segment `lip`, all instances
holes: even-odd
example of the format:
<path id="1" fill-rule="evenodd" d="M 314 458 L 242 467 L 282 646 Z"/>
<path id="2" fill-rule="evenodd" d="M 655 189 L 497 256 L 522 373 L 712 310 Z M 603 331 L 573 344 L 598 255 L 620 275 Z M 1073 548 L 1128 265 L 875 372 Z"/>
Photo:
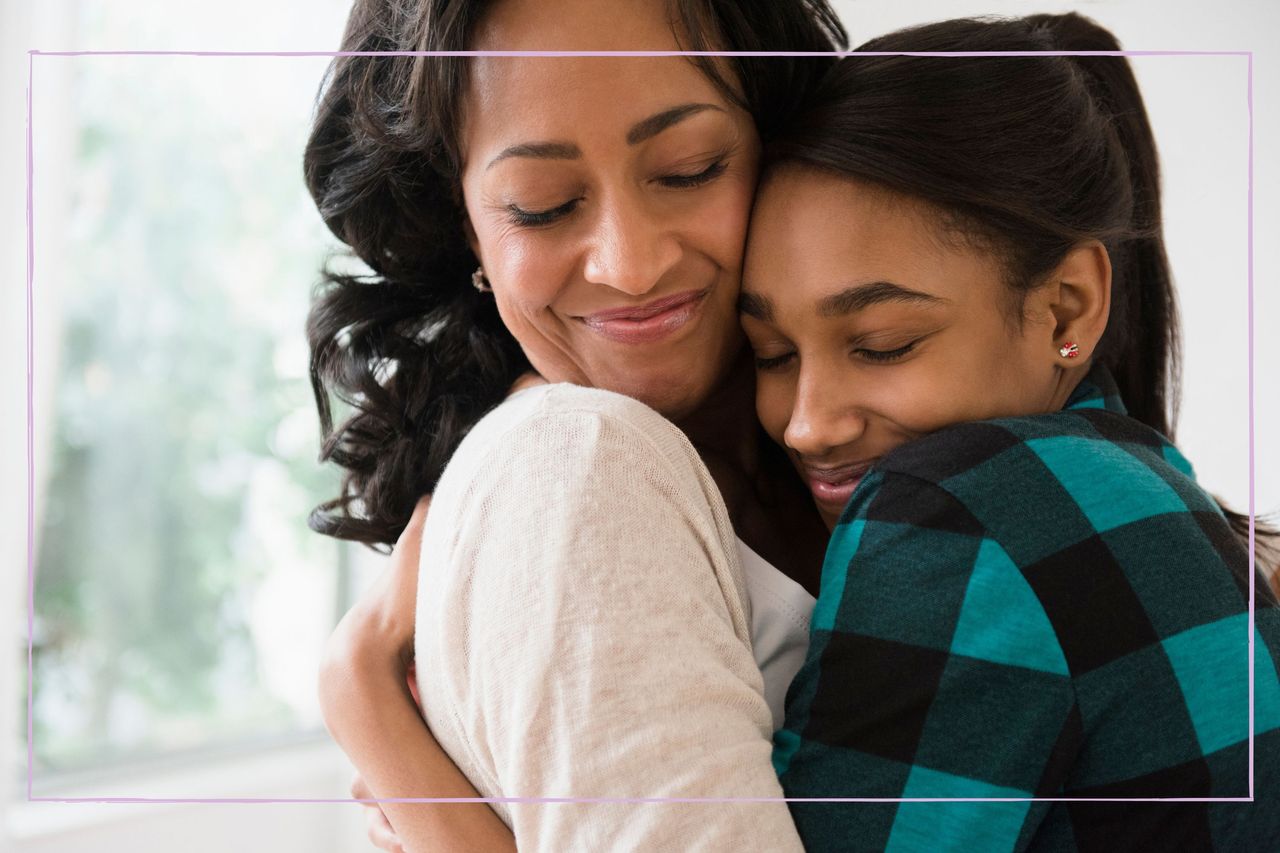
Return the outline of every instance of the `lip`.
<path id="1" fill-rule="evenodd" d="M 591 330 L 611 340 L 629 344 L 650 343 L 664 339 L 688 324 L 697 314 L 711 289 L 707 288 L 679 293 L 640 305 L 595 312 L 578 318 Z"/>
<path id="2" fill-rule="evenodd" d="M 822 508 L 832 509 L 837 513 L 843 509 L 867 472 L 877 459 L 871 459 L 837 466 L 813 466 L 800 462 L 801 473 L 815 500 Z"/>

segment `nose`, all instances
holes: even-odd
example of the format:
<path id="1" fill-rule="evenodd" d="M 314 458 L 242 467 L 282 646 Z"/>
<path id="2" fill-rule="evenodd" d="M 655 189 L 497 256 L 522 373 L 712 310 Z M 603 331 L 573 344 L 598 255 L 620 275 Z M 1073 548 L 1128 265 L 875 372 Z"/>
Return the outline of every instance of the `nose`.
<path id="1" fill-rule="evenodd" d="M 820 369 L 806 369 L 802 364 L 796 387 L 791 414 L 783 438 L 788 447 L 805 457 L 821 458 L 836 449 L 852 443 L 861 437 L 866 427 L 865 417 L 849 393 L 848 380 L 837 375 L 825 376 Z"/>
<path id="2" fill-rule="evenodd" d="M 619 193 L 606 199 L 601 206 L 587 250 L 584 265 L 584 277 L 590 282 L 607 286 L 631 295 L 642 295 L 650 291 L 679 260 L 681 253 L 680 243 L 670 221 L 664 221 L 645 205 L 644 200 L 628 193 Z"/>

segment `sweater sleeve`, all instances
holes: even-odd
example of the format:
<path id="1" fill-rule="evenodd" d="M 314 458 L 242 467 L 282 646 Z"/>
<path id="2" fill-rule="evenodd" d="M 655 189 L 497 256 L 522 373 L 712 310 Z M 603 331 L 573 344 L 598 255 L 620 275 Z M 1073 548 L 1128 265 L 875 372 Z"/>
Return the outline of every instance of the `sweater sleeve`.
<path id="1" fill-rule="evenodd" d="M 770 717 L 749 643 L 749 612 L 733 534 L 714 484 L 686 439 L 673 425 L 639 403 L 594 390 L 555 388 L 502 433 L 477 436 L 484 445 L 463 477 L 445 478 L 436 494 L 424 544 L 419 599 L 418 655 L 428 720 L 441 743 L 485 795 L 518 798 L 765 798 L 782 796 L 770 763 Z M 801 849 L 784 803 L 498 803 L 522 850 Z"/>

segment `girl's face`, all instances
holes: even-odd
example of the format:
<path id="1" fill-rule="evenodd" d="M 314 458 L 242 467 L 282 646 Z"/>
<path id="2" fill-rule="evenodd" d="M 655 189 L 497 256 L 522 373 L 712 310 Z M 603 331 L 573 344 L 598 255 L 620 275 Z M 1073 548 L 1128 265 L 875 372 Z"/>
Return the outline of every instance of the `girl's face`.
<path id="1" fill-rule="evenodd" d="M 757 361 L 757 412 L 768 434 L 787 449 L 829 527 L 833 526 L 866 470 L 881 457 L 904 442 L 957 422 L 1054 411 L 1064 403 L 1062 368 L 1054 363 L 1055 313 L 1034 291 L 1026 302 L 1021 326 L 997 260 L 942 233 L 937 212 L 922 202 L 814 171 L 784 166 L 762 185 L 751 227 L 741 301 L 742 322 Z"/>
<path id="2" fill-rule="evenodd" d="M 742 341 L 735 310 L 747 222 L 757 174 L 759 142 L 750 115 L 728 101 L 706 76 L 685 58 L 479 57 L 472 62 L 461 137 L 464 160 L 462 184 L 473 245 L 491 283 L 500 314 L 534 366 L 547 379 L 611 389 L 639 399 L 672 418 L 681 418 L 702 404 L 725 373 Z M 653 0 L 569 0 L 549 6 L 542 0 L 507 0 L 496 5 L 481 22 L 472 48 L 480 50 L 679 50 L 663 3 Z"/>

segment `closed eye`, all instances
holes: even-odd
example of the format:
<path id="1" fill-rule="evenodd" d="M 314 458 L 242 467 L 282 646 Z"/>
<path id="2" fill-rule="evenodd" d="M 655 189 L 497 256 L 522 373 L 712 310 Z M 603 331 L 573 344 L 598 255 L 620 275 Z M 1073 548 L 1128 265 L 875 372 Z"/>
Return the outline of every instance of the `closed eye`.
<path id="1" fill-rule="evenodd" d="M 728 164 L 723 160 L 718 160 L 700 172 L 689 175 L 667 175 L 658 179 L 663 186 L 676 189 L 697 187 L 710 182 L 725 172 Z"/>
<path id="2" fill-rule="evenodd" d="M 903 346 L 892 350 L 876 350 L 860 348 L 854 350 L 860 357 L 873 362 L 891 362 L 903 357 L 912 351 L 919 341 L 913 341 Z"/>
<path id="3" fill-rule="evenodd" d="M 550 224 L 572 212 L 581 200 L 581 198 L 574 198 L 563 204 L 556 207 L 540 211 L 527 211 L 514 204 L 509 204 L 505 207 L 513 224 L 530 227 Z"/>
<path id="4" fill-rule="evenodd" d="M 756 370 L 765 371 L 778 370 L 785 366 L 794 357 L 795 353 L 786 353 L 777 356 L 767 357 L 756 356 L 755 361 Z"/>

